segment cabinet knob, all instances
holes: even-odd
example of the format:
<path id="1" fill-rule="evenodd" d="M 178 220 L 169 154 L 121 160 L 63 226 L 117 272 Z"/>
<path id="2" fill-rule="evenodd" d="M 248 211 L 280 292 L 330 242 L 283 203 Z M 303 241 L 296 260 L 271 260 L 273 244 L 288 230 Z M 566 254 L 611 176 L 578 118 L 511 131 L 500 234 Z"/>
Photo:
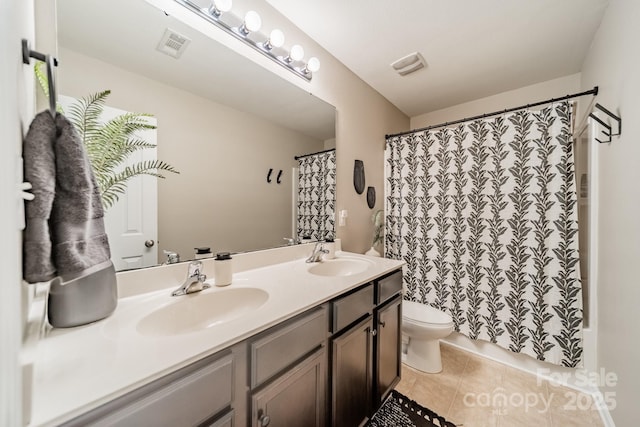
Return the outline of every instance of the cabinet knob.
<path id="1" fill-rule="evenodd" d="M 383 327 L 387 326 L 386 325 L 385 321 L 381 320 L 380 320 L 379 324 Z"/>
<path id="2" fill-rule="evenodd" d="M 377 334 L 377 330 L 376 329 L 372 329 L 371 331 L 371 335 L 374 336 L 378 335 Z"/>

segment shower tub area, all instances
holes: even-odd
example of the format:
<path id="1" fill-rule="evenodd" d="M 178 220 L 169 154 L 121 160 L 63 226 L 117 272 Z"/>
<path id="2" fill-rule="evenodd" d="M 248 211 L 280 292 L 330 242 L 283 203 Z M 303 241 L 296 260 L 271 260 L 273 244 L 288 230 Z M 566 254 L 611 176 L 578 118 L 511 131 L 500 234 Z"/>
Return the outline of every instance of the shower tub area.
<path id="1" fill-rule="evenodd" d="M 597 204 L 591 202 L 597 199 L 597 154 L 598 142 L 594 140 L 598 131 L 597 124 L 591 120 L 586 120 L 573 135 L 573 146 L 575 158 L 575 174 L 577 195 L 578 231 L 580 262 L 580 275 L 582 290 L 583 328 L 583 367 L 578 369 L 597 374 L 599 368 L 596 361 L 597 347 L 596 327 L 597 321 L 597 226 Z M 473 340 L 459 333 L 454 332 L 442 341 L 516 368 L 550 379 L 563 382 L 568 386 L 590 393 L 599 392 L 592 384 L 587 384 L 583 375 L 576 376 L 576 369 L 564 367 L 540 361 L 528 356 L 511 352 L 487 341 Z"/>
<path id="2" fill-rule="evenodd" d="M 450 144 L 464 144 L 468 152 L 456 152 L 457 149 L 451 149 L 450 159 L 443 161 L 447 154 L 444 149 L 430 148 L 432 154 L 426 154 L 428 148 L 417 148 L 422 144 L 432 144 L 431 138 L 437 142 L 433 147 L 438 147 L 439 138 L 449 138 L 439 135 L 437 130 L 418 133 L 428 128 L 418 130 L 412 135 L 403 138 L 404 147 L 400 149 L 396 148 L 397 154 L 389 154 L 389 146 L 385 158 L 387 192 L 386 197 L 387 227 L 385 249 L 387 256 L 404 258 L 407 262 L 406 272 L 410 277 L 414 274 L 411 270 L 418 271 L 418 277 L 408 279 L 418 284 L 428 282 L 431 287 L 438 286 L 433 284 L 439 279 L 434 272 L 440 268 L 437 262 L 427 266 L 423 259 L 440 257 L 440 253 L 431 253 L 427 257 L 427 251 L 432 251 L 432 247 L 425 249 L 426 246 L 439 246 L 439 236 L 427 237 L 427 240 L 431 239 L 429 244 L 419 243 L 423 235 L 428 236 L 428 228 L 439 229 L 444 221 L 450 221 L 455 234 L 463 237 L 463 244 L 452 243 L 452 257 L 456 258 L 468 248 L 469 254 L 462 257 L 474 258 L 472 245 L 476 244 L 477 249 L 483 245 L 473 242 L 474 227 L 482 231 L 481 222 L 476 219 L 465 217 L 464 221 L 459 218 L 459 212 L 477 209 L 485 214 L 490 209 L 475 199 L 473 195 L 461 195 L 462 186 L 469 185 L 467 181 L 458 184 L 456 174 L 460 176 L 468 173 L 469 181 L 482 181 L 482 175 L 477 172 L 483 167 L 488 170 L 488 166 L 477 167 L 482 161 L 491 162 L 491 160 L 483 160 L 484 156 L 478 149 L 481 145 L 476 141 L 469 142 L 465 132 L 474 134 L 473 138 L 489 145 L 494 144 L 491 139 L 497 125 L 493 121 L 485 130 L 480 128 L 478 122 L 465 129 L 455 129 L 450 127 Z M 593 120 L 586 120 L 579 126 L 575 127 L 576 103 L 571 103 L 570 125 L 566 125 L 568 130 L 560 130 L 560 135 L 551 133 L 547 134 L 543 127 L 550 123 L 564 121 L 563 112 L 556 109 L 558 116 L 549 120 L 541 111 L 546 108 L 544 106 L 531 111 L 531 119 L 536 125 L 526 125 L 534 128 L 543 129 L 541 136 L 530 137 L 536 142 L 546 138 L 549 142 L 554 138 L 565 138 L 566 143 L 571 147 L 567 152 L 572 151 L 573 158 L 568 160 L 566 168 L 573 168 L 571 175 L 574 187 L 566 194 L 570 194 L 575 205 L 575 219 L 567 220 L 567 223 L 578 223 L 575 238 L 574 256 L 579 259 L 574 272 L 575 282 L 574 287 L 579 286 L 582 295 L 572 302 L 574 310 L 582 310 L 582 327 L 575 332 L 575 340 L 582 339 L 582 353 L 567 364 L 566 358 L 560 363 L 558 358 L 549 357 L 549 362 L 537 359 L 546 359 L 540 355 L 547 354 L 552 335 L 556 338 L 564 333 L 556 319 L 547 323 L 545 332 L 540 332 L 540 336 L 547 337 L 546 341 L 540 341 L 544 350 L 538 350 L 538 356 L 508 349 L 503 345 L 495 344 L 495 337 L 490 340 L 476 333 L 474 339 L 470 338 L 468 330 L 453 333 L 442 341 L 536 375 L 564 383 L 565 385 L 579 389 L 589 393 L 597 393 L 595 386 L 585 381 L 584 371 L 597 372 L 595 327 L 597 320 L 596 302 L 597 295 L 596 280 L 597 276 L 596 263 L 590 261 L 597 258 L 597 205 L 591 202 L 597 199 L 597 164 L 596 159 L 598 143 L 595 139 L 598 130 Z M 447 212 L 456 210 L 456 214 L 448 216 L 446 220 L 435 221 L 433 227 L 420 218 L 439 215 L 437 206 L 443 199 L 444 192 L 451 200 Z M 408 299 L 419 300 L 424 303 L 437 306 L 440 297 L 430 291 L 413 289 L 413 294 L 409 293 Z M 478 256 L 475 265 L 470 268 L 465 264 L 464 269 L 470 275 L 477 275 L 481 269 L 476 264 L 483 264 L 484 271 L 488 271 L 486 260 L 486 255 Z M 506 122 L 511 121 L 514 125 L 516 135 L 524 127 L 513 118 L 502 115 Z M 488 188 L 493 184 L 484 184 L 483 190 L 475 192 L 486 194 L 486 200 L 494 201 L 495 194 L 490 196 Z M 540 147 L 532 143 L 528 156 L 536 156 L 540 158 Z M 450 175 L 454 182 L 445 184 L 450 189 L 439 193 L 436 188 L 442 185 Z M 516 229 L 506 218 L 503 225 L 514 235 Z M 533 202 L 531 206 L 521 211 L 526 216 L 531 214 L 527 210 L 537 209 L 537 204 Z M 561 273 L 552 271 L 547 273 L 549 283 Z M 504 166 L 505 176 L 512 172 L 513 164 Z M 527 306 L 535 311 L 535 300 L 530 297 Z M 433 200 L 433 204 L 425 206 L 413 199 L 428 201 Z M 450 277 L 460 275 L 452 267 L 447 273 Z M 407 228 L 412 228 L 416 238 L 407 237 Z M 422 253 L 412 259 L 406 255 L 412 251 Z M 551 190 L 549 200 L 556 200 L 559 196 Z M 550 231 L 554 220 L 550 218 L 545 226 Z M 513 328 L 506 327 L 505 335 L 513 334 Z M 533 177 L 531 181 L 544 182 L 544 178 Z M 536 328 L 528 325 L 528 329 L 535 340 L 533 332 Z M 556 146 L 546 153 L 552 153 L 554 149 L 565 150 L 560 146 Z M 453 308 L 440 306 L 441 309 L 451 312 Z M 428 182 L 430 178 L 434 181 L 433 189 Z M 555 170 L 557 165 L 543 166 Z M 404 246 L 409 246 L 412 250 L 398 249 Z M 428 161 L 429 157 L 436 162 L 435 166 Z M 519 252 L 509 250 L 511 257 Z M 539 125 L 538 121 L 546 121 L 544 126 Z M 466 320 L 474 317 L 465 313 Z M 463 164 L 464 162 L 474 163 L 470 166 Z M 492 224 L 490 219 L 485 219 L 487 224 Z M 549 103 L 550 108 L 554 109 L 554 103 Z M 532 249 L 533 257 L 537 257 L 536 252 Z M 505 301 L 506 292 L 500 297 Z M 540 302 L 545 295 L 538 295 Z M 505 188 L 515 184 L 501 185 Z M 394 135 L 387 138 L 388 144 Z M 532 242 L 534 237 L 527 237 Z M 469 310 L 465 305 L 462 310 Z M 474 158 L 469 162 L 468 157 Z M 536 241 L 543 240 L 536 237 Z M 414 215 L 411 211 L 419 213 Z M 456 260 L 450 264 L 455 265 Z M 532 170 L 537 167 L 532 165 Z M 406 145 L 412 146 L 406 149 Z M 519 159 L 525 159 L 524 155 Z M 461 270 L 463 264 L 459 264 Z M 514 196 L 509 195 L 512 200 Z"/>

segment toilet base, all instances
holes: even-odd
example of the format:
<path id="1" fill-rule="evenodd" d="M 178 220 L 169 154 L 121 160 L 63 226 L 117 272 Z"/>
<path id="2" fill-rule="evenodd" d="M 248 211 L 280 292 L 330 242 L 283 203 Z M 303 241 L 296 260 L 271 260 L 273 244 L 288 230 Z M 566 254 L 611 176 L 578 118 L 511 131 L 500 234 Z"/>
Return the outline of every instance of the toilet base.
<path id="1" fill-rule="evenodd" d="M 406 359 L 403 361 L 409 366 L 420 371 L 428 373 L 438 373 L 442 371 L 442 365 L 440 349 L 440 343 L 438 339 L 428 340 L 418 340 L 411 338 L 407 350 Z"/>

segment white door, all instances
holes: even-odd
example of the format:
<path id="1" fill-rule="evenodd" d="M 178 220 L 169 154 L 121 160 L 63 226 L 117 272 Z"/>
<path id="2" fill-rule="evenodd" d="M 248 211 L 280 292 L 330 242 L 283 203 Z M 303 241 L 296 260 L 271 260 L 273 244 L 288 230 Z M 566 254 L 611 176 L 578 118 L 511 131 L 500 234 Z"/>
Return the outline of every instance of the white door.
<path id="1" fill-rule="evenodd" d="M 150 266 L 158 264 L 157 243 L 157 178 L 150 176 L 142 175 L 129 180 L 125 194 L 122 194 L 117 202 L 105 212 L 105 224 L 111 249 L 111 258 L 117 271 Z M 157 156 L 157 149 L 147 149 L 137 151 L 130 156 L 129 161 L 125 166 L 143 161 L 156 160 Z M 106 121 L 127 112 L 123 110 L 105 106 L 101 118 Z M 137 136 L 155 145 L 157 141 L 157 130 L 142 131 Z M 59 104 L 66 110 L 67 106 L 74 102 L 74 98 L 59 95 Z M 156 118 L 148 118 L 149 124 L 156 125 Z"/>

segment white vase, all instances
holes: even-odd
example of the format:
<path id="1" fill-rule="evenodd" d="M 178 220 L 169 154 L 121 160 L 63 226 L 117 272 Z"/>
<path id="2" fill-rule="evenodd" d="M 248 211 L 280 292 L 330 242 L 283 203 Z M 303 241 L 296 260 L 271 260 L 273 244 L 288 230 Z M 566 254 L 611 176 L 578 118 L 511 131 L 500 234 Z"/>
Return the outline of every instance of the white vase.
<path id="1" fill-rule="evenodd" d="M 372 246 L 366 253 L 365 251 L 365 255 L 377 257 L 381 257 L 381 254 Z"/>

